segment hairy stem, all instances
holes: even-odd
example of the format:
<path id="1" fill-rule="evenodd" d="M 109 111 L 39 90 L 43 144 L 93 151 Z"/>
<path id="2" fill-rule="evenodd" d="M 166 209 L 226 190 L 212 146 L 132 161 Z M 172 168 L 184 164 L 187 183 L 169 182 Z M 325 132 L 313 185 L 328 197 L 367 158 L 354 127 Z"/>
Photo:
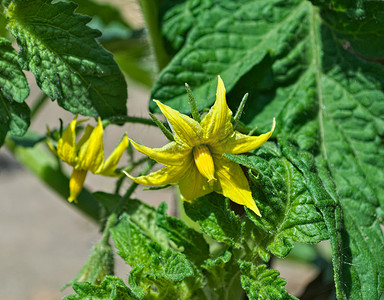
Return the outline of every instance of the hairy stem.
<path id="1" fill-rule="evenodd" d="M 159 3 L 162 1 L 144 0 L 139 0 L 140 5 L 142 10 L 147 27 L 149 35 L 151 45 L 153 49 L 156 59 L 159 71 L 160 71 L 167 65 L 170 60 L 170 58 L 166 52 L 164 46 L 159 26 L 158 14 L 159 8 Z"/>

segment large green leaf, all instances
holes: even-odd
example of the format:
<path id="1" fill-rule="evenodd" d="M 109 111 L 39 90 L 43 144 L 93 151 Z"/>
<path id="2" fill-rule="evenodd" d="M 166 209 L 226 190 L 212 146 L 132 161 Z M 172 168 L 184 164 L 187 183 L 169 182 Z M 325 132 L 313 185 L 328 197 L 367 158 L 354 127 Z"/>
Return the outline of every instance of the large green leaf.
<path id="1" fill-rule="evenodd" d="M 205 10 L 203 14 L 196 17 L 200 23 L 190 31 L 186 30 L 184 45 L 161 75 L 153 91 L 154 97 L 168 102 L 176 108 L 188 111 L 186 100 L 181 100 L 183 91 L 173 88 L 185 82 L 190 83 L 200 103 L 200 108 L 212 102 L 216 87 L 208 81 L 220 72 L 226 83 L 229 103 L 233 109 L 245 92 L 249 92 L 249 100 L 242 119 L 245 123 L 263 129 L 269 128 L 272 118 L 277 117 L 276 133 L 294 138 L 301 149 L 311 151 L 316 157 L 318 172 L 329 195 L 334 199 L 339 199 L 343 214 L 342 242 L 339 230 L 331 234 L 335 268 L 341 283 L 337 286 L 339 297 L 354 299 L 377 299 L 382 293 L 384 282 L 384 240 L 380 224 L 383 218 L 384 190 L 384 150 L 383 146 L 384 126 L 384 66 L 372 61 L 382 61 L 382 16 L 383 12 L 382 1 L 347 1 L 316 1 L 324 7 L 321 12 L 307 1 L 284 1 L 284 9 L 280 1 L 222 1 L 225 5 L 217 5 Z M 260 32 L 253 32 L 251 41 L 247 34 L 245 29 L 236 35 L 233 31 L 242 26 L 242 20 L 246 20 L 250 26 L 262 20 L 268 23 Z M 224 6 L 231 12 L 215 19 L 214 11 L 223 10 Z M 264 54 L 259 57 L 246 55 L 253 49 Z M 287 17 L 278 19 L 269 17 L 268 13 L 278 16 L 283 11 Z M 205 26 L 210 30 L 214 24 L 214 33 L 206 34 L 201 28 Z M 227 20 L 233 25 L 229 31 L 225 25 Z M 223 61 L 224 54 L 231 53 L 231 58 Z M 283 31 L 269 30 L 283 25 Z M 240 66 L 245 61 L 250 68 L 245 69 Z M 327 218 L 327 226 L 337 219 Z M 263 42 L 254 43 L 260 36 L 264 37 Z M 241 44 L 241 38 L 250 42 L 246 45 Z M 238 11 L 243 19 L 235 20 Z M 337 193 L 332 193 L 333 180 Z M 264 6 L 270 9 L 249 9 Z M 307 173 L 303 173 L 307 180 L 312 177 Z M 274 41 L 273 48 L 269 44 L 270 40 Z M 322 24 L 321 15 L 327 22 Z"/>
<path id="2" fill-rule="evenodd" d="M 384 68 L 381 64 L 367 62 L 350 53 L 343 48 L 335 34 L 322 25 L 316 10 L 309 9 L 308 17 L 310 26 L 307 39 L 301 41 L 307 50 L 302 52 L 303 60 L 307 62 L 306 71 L 300 74 L 292 85 L 275 89 L 275 98 L 264 107 L 264 112 L 274 113 L 278 118 L 278 130 L 284 135 L 293 135 L 302 149 L 310 149 L 324 159 L 335 182 L 343 213 L 344 222 L 343 249 L 333 254 L 341 257 L 339 261 L 344 261 L 343 266 L 336 266 L 335 271 L 342 270 L 342 283 L 339 293 L 353 299 L 377 299 L 381 295 L 384 284 L 384 254 L 381 250 L 384 246 L 384 239 L 380 225 L 383 215 L 384 193 L 383 189 L 384 155 L 383 143 L 384 115 Z M 251 122 L 268 122 L 263 113 L 253 118 Z"/>
<path id="3" fill-rule="evenodd" d="M 256 244 L 253 248 L 254 252 L 259 254 L 267 262 L 269 258 L 265 251 L 267 250 L 278 257 L 285 257 L 293 247 L 295 241 L 306 243 L 316 243 L 328 238 L 328 233 L 322 215 L 316 207 L 315 195 L 310 192 L 304 181 L 303 176 L 291 162 L 285 157 L 284 157 L 279 149 L 270 142 L 259 149 L 255 155 L 247 156 L 241 155 L 225 154 L 228 158 L 252 170 L 250 174 L 252 193 L 263 217 L 257 217 L 248 211 L 248 215 L 256 226 L 250 227 L 249 224 L 245 233 L 251 232 Z"/>
<path id="4" fill-rule="evenodd" d="M 12 135 L 20 136 L 24 134 L 28 128 L 30 123 L 29 114 L 30 112 L 28 106 L 23 102 L 29 94 L 29 88 L 25 77 L 17 62 L 17 53 L 12 47 L 10 42 L 6 39 L 0 37 L 0 117 L 0 147 L 3 143 L 5 138 L 9 130 Z"/>
<path id="5" fill-rule="evenodd" d="M 226 0 L 222 1 L 199 1 L 197 4 L 185 5 L 184 10 L 175 4 L 172 9 L 166 16 L 174 14 L 173 18 L 167 18 L 170 24 L 165 23 L 164 28 L 171 25 L 177 26 L 171 22 L 176 18 L 182 23 L 179 27 L 188 26 L 189 19 L 183 18 L 186 14 L 196 14 L 193 29 L 189 31 L 183 30 L 182 35 L 187 34 L 184 46 L 175 56 L 171 62 L 161 73 L 153 88 L 151 97 L 162 101 L 183 112 L 189 111 L 188 98 L 185 92 L 184 83 L 188 83 L 191 87 L 197 100 L 199 110 L 213 103 L 217 84 L 217 75 L 221 75 L 228 90 L 231 90 L 240 79 L 262 61 L 267 54 L 278 55 L 291 44 L 302 37 L 306 32 L 306 27 L 301 25 L 306 17 L 307 3 L 299 0 L 284 1 L 286 0 L 258 1 L 251 0 L 241 1 Z M 151 103 L 150 108 L 156 111 L 156 106 Z"/>
<path id="6" fill-rule="evenodd" d="M 73 13 L 77 6 L 73 3 L 58 2 L 53 5 L 50 0 L 36 0 L 20 1 L 16 0 L 7 2 L 6 16 L 9 20 L 8 28 L 15 37 L 20 48 L 19 61 L 24 69 L 29 70 L 34 74 L 38 85 L 51 99 L 57 99 L 60 106 L 69 111 L 85 115 L 106 117 L 126 114 L 126 108 L 127 88 L 124 78 L 110 53 L 105 50 L 94 39 L 100 35 L 99 31 L 93 30 L 86 26 L 91 18 Z"/>
<path id="7" fill-rule="evenodd" d="M 345 263 L 344 256 L 341 255 L 343 247 L 346 243 L 342 238 L 343 228 L 341 210 L 339 199 L 336 193 L 335 187 L 324 160 L 320 157 L 315 161 L 314 157 L 310 153 L 303 151 L 299 151 L 295 146 L 283 139 L 280 139 L 282 146 L 282 151 L 285 157 L 302 173 L 304 181 L 315 202 L 317 208 L 321 211 L 330 236 L 332 250 L 335 255 L 333 255 L 334 276 L 336 288 L 339 294 L 339 298 L 347 298 L 343 290 L 343 286 L 346 275 L 343 271 L 343 266 Z"/>

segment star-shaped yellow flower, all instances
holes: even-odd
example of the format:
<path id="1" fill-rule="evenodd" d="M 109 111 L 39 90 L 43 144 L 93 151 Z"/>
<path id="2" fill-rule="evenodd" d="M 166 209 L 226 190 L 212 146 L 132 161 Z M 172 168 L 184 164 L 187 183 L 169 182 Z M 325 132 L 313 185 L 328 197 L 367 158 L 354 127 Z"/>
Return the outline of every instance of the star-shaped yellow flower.
<path id="1" fill-rule="evenodd" d="M 250 136 L 244 135 L 234 130 L 231 121 L 232 113 L 226 102 L 226 93 L 223 81 L 218 76 L 218 85 L 215 103 L 200 123 L 166 105 L 154 100 L 171 125 L 175 140 L 160 148 L 152 149 L 137 143 L 130 139 L 133 146 L 139 151 L 165 166 L 158 171 L 145 176 L 133 177 L 127 174 L 135 183 L 151 186 L 156 186 L 170 184 L 178 184 L 184 200 L 192 200 L 214 191 L 228 197 L 233 201 L 254 211 L 257 215 L 261 215 L 252 197 L 248 181 L 239 165 L 224 157 L 223 153 L 239 154 L 255 149 L 267 141 L 272 134 L 275 126 L 274 119 L 271 131 L 259 136 Z"/>
<path id="2" fill-rule="evenodd" d="M 71 176 L 69 185 L 70 189 L 70 195 L 68 199 L 70 202 L 75 201 L 78 195 L 81 192 L 88 170 L 95 174 L 100 174 L 106 176 L 116 176 L 115 170 L 122 155 L 128 144 L 128 140 L 125 134 L 120 143 L 106 161 L 104 161 L 103 132 L 103 127 L 100 118 L 98 120 L 98 125 L 95 127 L 88 125 L 85 129 L 84 134 L 76 144 L 76 131 L 77 117 L 75 117 L 64 132 L 57 144 L 57 150 L 50 143 L 49 145 L 52 151 L 63 161 L 73 167 L 73 171 Z"/>

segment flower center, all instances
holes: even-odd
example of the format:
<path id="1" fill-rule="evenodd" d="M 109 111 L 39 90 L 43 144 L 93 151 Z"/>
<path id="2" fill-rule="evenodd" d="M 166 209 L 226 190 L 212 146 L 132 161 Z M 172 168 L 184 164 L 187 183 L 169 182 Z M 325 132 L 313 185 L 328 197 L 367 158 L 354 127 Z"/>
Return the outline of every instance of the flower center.
<path id="1" fill-rule="evenodd" d="M 215 168 L 214 170 L 214 165 L 211 153 L 210 154 L 209 148 L 205 145 L 198 145 L 193 148 L 193 153 L 196 166 L 199 171 L 201 175 L 208 179 L 208 182 L 215 181 L 217 180 L 214 176 Z"/>

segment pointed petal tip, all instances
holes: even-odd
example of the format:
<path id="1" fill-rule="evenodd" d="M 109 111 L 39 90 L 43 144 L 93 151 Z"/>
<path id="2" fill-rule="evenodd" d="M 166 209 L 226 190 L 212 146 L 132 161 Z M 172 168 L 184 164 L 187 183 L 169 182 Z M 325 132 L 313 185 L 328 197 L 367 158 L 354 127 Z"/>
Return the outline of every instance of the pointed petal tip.
<path id="1" fill-rule="evenodd" d="M 274 116 L 273 121 L 271 132 L 273 132 L 275 128 L 276 124 L 276 119 Z"/>
<path id="2" fill-rule="evenodd" d="M 127 171 L 123 170 L 121 171 L 128 177 L 133 180 L 134 178 L 134 177 L 130 175 Z"/>
<path id="3" fill-rule="evenodd" d="M 249 206 L 246 207 L 251 210 L 257 215 L 260 217 L 262 217 L 262 216 L 256 204 L 253 202 L 254 203 Z"/>

